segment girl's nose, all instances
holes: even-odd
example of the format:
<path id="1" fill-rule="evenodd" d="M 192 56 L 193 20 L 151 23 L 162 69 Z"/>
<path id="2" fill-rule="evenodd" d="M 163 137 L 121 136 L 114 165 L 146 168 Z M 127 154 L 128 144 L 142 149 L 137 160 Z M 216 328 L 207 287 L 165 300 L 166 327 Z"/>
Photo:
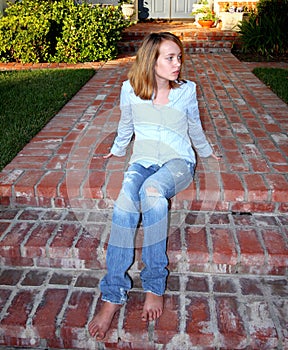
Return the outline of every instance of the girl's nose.
<path id="1" fill-rule="evenodd" d="M 178 66 L 182 65 L 181 64 L 181 58 L 176 57 L 174 61 L 174 64 Z"/>

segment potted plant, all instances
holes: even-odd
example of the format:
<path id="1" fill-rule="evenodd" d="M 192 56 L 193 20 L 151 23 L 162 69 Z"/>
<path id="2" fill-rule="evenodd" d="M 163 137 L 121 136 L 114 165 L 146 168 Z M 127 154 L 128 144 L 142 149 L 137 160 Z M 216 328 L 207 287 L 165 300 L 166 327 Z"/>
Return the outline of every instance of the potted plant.
<path id="1" fill-rule="evenodd" d="M 118 2 L 121 6 L 122 12 L 124 16 L 126 19 L 130 19 L 134 13 L 134 0 L 122 0 Z"/>
<path id="2" fill-rule="evenodd" d="M 197 2 L 192 5 L 192 13 L 196 11 L 202 7 L 204 6 L 202 5 L 207 5 L 208 7 L 208 0 L 198 0 Z"/>
<path id="3" fill-rule="evenodd" d="M 195 15 L 195 17 L 197 21 L 202 27 L 206 27 L 210 28 L 218 19 L 218 18 L 215 13 L 210 7 L 209 5 L 204 4 L 203 6 L 199 8 L 194 11 L 192 11 L 191 15 Z"/>

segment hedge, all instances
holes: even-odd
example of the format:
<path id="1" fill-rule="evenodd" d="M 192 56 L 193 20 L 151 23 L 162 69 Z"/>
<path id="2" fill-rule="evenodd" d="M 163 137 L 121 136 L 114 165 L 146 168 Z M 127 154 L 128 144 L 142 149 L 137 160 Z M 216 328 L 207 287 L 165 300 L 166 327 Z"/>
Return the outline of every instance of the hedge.
<path id="1" fill-rule="evenodd" d="M 85 2 L 78 4 L 72 0 L 23 0 L 10 5 L 6 10 L 6 15 L 0 19 L 0 61 L 5 62 L 17 61 L 22 63 L 59 62 L 73 63 L 82 62 L 103 61 L 112 59 L 117 56 L 117 44 L 121 38 L 123 29 L 130 24 L 123 16 L 120 6 L 110 6 L 92 5 Z"/>
<path id="2" fill-rule="evenodd" d="M 257 11 L 251 14 L 247 20 L 242 21 L 239 27 L 240 37 L 243 51 L 255 53 L 269 57 L 284 55 L 288 53 L 288 37 L 287 33 L 288 23 L 288 0 L 261 0 L 256 4 Z"/>

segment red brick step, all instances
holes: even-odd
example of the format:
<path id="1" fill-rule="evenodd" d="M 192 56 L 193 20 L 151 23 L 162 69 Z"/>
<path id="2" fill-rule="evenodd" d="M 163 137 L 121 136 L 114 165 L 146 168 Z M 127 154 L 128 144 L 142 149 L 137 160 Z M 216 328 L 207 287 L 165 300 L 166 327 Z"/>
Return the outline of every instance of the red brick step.
<path id="1" fill-rule="evenodd" d="M 90 337 L 87 326 L 100 305 L 98 283 L 104 272 L 100 271 L 41 269 L 18 269 L 1 267 L 0 276 L 0 347 L 6 349 L 10 347 L 36 349 L 134 349 L 196 349 L 284 349 L 288 348 L 287 313 L 288 283 L 285 277 L 229 275 L 215 275 L 199 273 L 191 273 L 185 274 L 172 272 L 168 279 L 164 313 L 158 322 L 147 324 L 143 323 L 140 316 L 144 298 L 134 273 L 136 282 L 130 294 L 128 302 L 116 316 L 106 337 L 101 343 Z"/>
<path id="2" fill-rule="evenodd" d="M 183 42 L 185 53 L 208 53 L 231 52 L 232 47 L 239 42 L 239 37 L 237 31 L 222 31 L 216 28 L 208 29 L 198 28 L 191 22 L 174 24 L 172 23 L 167 25 L 163 28 L 160 23 L 156 23 L 149 28 L 145 23 L 130 27 L 125 30 L 121 41 L 119 42 L 118 47 L 120 53 L 136 53 L 145 36 L 151 32 L 156 32 L 168 30 L 179 37 Z"/>
<path id="3" fill-rule="evenodd" d="M 180 211 L 171 210 L 171 225 L 168 237 L 168 243 L 169 267 L 171 271 L 186 273 L 193 272 L 257 274 L 283 275 L 287 274 L 288 260 L 287 234 L 288 218 L 284 215 L 254 214 L 241 214 L 237 213 Z M 7 208 L 0 213 L 0 258 L 1 266 L 48 268 L 105 269 L 105 253 L 109 233 L 112 211 L 107 209 L 98 210 L 76 210 L 33 208 L 15 209 Z M 141 227 L 136 244 L 136 258 L 141 262 L 141 246 L 142 232 Z M 138 262 L 133 268 L 138 271 L 143 266 Z"/>

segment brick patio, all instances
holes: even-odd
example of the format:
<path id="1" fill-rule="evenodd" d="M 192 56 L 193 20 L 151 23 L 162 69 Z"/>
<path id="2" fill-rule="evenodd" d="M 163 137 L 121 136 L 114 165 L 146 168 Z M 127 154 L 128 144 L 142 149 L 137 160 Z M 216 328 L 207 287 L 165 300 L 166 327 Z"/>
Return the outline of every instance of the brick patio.
<path id="1" fill-rule="evenodd" d="M 137 240 L 136 259 L 131 271 L 135 282 L 128 304 L 120 311 L 103 343 L 98 343 L 88 335 L 87 324 L 99 306 L 99 294 L 98 283 L 105 270 L 105 250 L 108 238 L 113 202 L 120 189 L 123 172 L 130 156 L 103 160 L 113 141 L 119 117 L 119 91 L 133 59 L 131 52 L 136 43 L 123 43 L 121 56 L 112 62 L 77 65 L 49 65 L 50 68 L 94 67 L 96 74 L 0 174 L 0 325 L 0 346 L 40 349 L 232 349 L 288 349 L 288 286 L 287 277 L 288 255 L 288 222 L 287 211 L 288 177 L 287 106 L 251 73 L 252 64 L 240 62 L 232 55 L 228 43 L 226 49 L 208 44 L 197 50 L 192 49 L 190 28 L 177 26 L 165 28 L 161 25 L 160 29 L 174 31 L 183 39 L 186 52 L 185 76 L 197 83 L 199 105 L 204 128 L 215 152 L 221 156 L 221 160 L 199 160 L 194 183 L 171 201 L 171 226 L 168 239 L 169 275 L 164 314 L 156 324 L 142 324 L 139 318 L 143 299 L 139 278 L 142 230 L 140 226 Z M 24 69 L 20 64 L 0 65 L 0 69 Z M 141 39 L 143 30 L 141 25 L 133 29 Z M 47 68 L 47 65 L 32 65 L 24 68 Z M 159 26 L 150 25 L 149 30 L 159 30 Z M 215 30 L 215 39 L 220 33 Z M 288 64 L 278 64 L 287 68 Z"/>

